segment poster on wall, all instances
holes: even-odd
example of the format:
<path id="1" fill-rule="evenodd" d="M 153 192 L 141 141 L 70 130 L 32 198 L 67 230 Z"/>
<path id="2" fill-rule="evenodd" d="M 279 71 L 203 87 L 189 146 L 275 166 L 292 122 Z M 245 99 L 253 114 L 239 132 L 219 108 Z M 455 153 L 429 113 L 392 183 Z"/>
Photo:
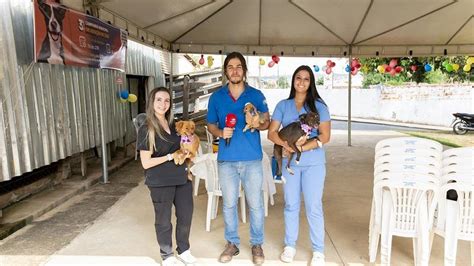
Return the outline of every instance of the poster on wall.
<path id="1" fill-rule="evenodd" d="M 98 68 L 107 68 L 125 71 L 125 65 L 127 42 L 127 33 L 120 29 L 89 15 L 70 9 L 65 6 L 59 4 L 54 0 L 34 0 L 34 17 L 35 61 L 45 63 L 87 67 Z"/>

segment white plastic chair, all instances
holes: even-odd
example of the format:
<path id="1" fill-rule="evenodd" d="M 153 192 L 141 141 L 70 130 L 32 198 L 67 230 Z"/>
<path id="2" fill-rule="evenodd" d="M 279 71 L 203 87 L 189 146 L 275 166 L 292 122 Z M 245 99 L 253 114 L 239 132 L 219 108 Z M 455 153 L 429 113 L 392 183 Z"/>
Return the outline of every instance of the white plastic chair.
<path id="1" fill-rule="evenodd" d="M 434 232 L 444 238 L 444 265 L 452 266 L 456 265 L 456 261 L 457 245 L 458 239 L 470 241 L 471 251 L 471 265 L 474 265 L 474 184 L 471 179 L 471 184 L 463 183 L 451 183 L 443 185 L 440 190 L 439 199 L 439 210 L 438 218 L 435 224 Z M 458 196 L 457 201 L 445 199 L 448 190 L 455 190 Z M 431 233 L 431 244 L 432 246 L 433 235 Z"/>
<path id="2" fill-rule="evenodd" d="M 381 230 L 380 224 L 375 221 L 377 220 L 381 220 L 381 212 L 377 211 L 375 198 L 376 194 L 374 192 L 372 203 L 369 226 L 369 256 L 370 262 L 375 262 L 377 253 L 378 246 Z M 382 172 L 374 176 L 374 183 L 378 183 L 380 181 L 393 180 L 397 180 L 401 181 L 414 179 L 420 182 L 428 182 L 434 184 L 439 185 L 439 178 L 429 174 L 416 173 L 407 171 L 405 172 Z M 388 194 L 383 194 L 383 198 L 379 199 L 379 204 L 383 204 L 384 200 L 388 200 L 387 198 Z"/>
<path id="3" fill-rule="evenodd" d="M 385 147 L 402 147 L 413 146 L 424 147 L 435 150 L 440 152 L 444 151 L 442 145 L 438 142 L 431 140 L 422 138 L 412 137 L 396 137 L 398 138 L 393 138 L 385 139 L 380 141 L 376 144 L 375 151 L 377 151 Z"/>
<path id="4" fill-rule="evenodd" d="M 194 188 L 193 186 L 194 192 L 194 196 L 197 196 L 198 194 L 199 184 L 201 179 L 206 179 L 205 176 L 201 176 L 200 174 L 194 174 Z M 200 160 L 198 158 L 202 156 L 203 156 L 203 151 L 201 145 L 199 145 L 197 154 L 197 158 L 195 158 L 194 162 L 196 162 L 196 160 Z"/>
<path id="5" fill-rule="evenodd" d="M 208 154 L 209 158 L 206 162 L 206 166 L 208 169 L 209 174 L 206 179 L 206 187 L 208 195 L 208 200 L 206 218 L 206 231 L 210 232 L 211 219 L 215 219 L 217 217 L 218 203 L 218 197 L 223 195 L 222 194 L 221 188 L 218 176 L 217 159 L 217 154 Z M 240 189 L 239 193 L 241 212 L 242 219 L 243 223 L 246 223 L 245 195 L 242 189 Z"/>
<path id="6" fill-rule="evenodd" d="M 443 167 L 449 166 L 452 165 L 458 165 L 462 167 L 469 166 L 473 166 L 474 164 L 474 157 L 468 158 L 470 157 L 447 157 L 449 158 L 444 158 L 442 161 Z"/>
<path id="7" fill-rule="evenodd" d="M 209 153 L 213 153 L 213 145 L 214 137 L 209 131 L 207 126 L 205 126 L 206 135 L 207 139 L 206 146 L 208 154 Z"/>
<path id="8" fill-rule="evenodd" d="M 139 152 L 136 147 L 138 146 L 138 133 L 139 129 L 146 121 L 146 113 L 140 113 L 134 118 L 133 118 L 132 122 L 135 128 L 137 137 L 135 147 L 135 161 L 136 159 L 137 161 Z"/>
<path id="9" fill-rule="evenodd" d="M 378 158 L 392 155 L 395 156 L 403 155 L 406 156 L 410 155 L 420 157 L 428 157 L 436 159 L 441 161 L 442 159 L 442 153 L 439 151 L 423 147 L 411 147 L 408 146 L 404 147 L 396 147 L 398 148 L 390 147 L 386 147 L 378 150 L 375 154 L 375 160 L 379 159 Z"/>
<path id="10" fill-rule="evenodd" d="M 432 224 L 434 211 L 437 203 L 438 185 L 428 181 L 415 178 L 405 178 L 402 176 L 393 175 L 392 179 L 383 180 L 378 182 L 374 185 L 374 196 L 377 215 L 376 214 L 373 228 L 380 229 L 381 239 L 381 262 L 386 265 L 390 264 L 392 236 L 396 236 L 409 237 L 413 238 L 413 249 L 415 264 L 428 265 L 429 257 L 429 232 Z M 377 250 L 375 246 L 370 255 L 370 261 L 374 263 Z"/>
<path id="11" fill-rule="evenodd" d="M 397 155 L 383 156 L 378 158 L 374 163 L 374 168 L 378 166 L 378 165 L 387 164 L 417 164 L 435 166 L 433 167 L 441 168 L 442 164 L 442 162 L 434 158 L 430 157 L 419 156 L 408 154 L 403 154 L 401 155 Z"/>
<path id="12" fill-rule="evenodd" d="M 382 164 L 377 166 L 374 170 L 374 183 L 380 180 L 380 173 L 388 172 L 403 173 L 409 173 L 428 174 L 434 177 L 439 178 L 441 177 L 441 172 L 439 168 L 432 166 L 428 165 L 416 164 Z"/>
<path id="13" fill-rule="evenodd" d="M 442 175 L 458 173 L 467 174 L 473 176 L 474 176 L 474 165 L 459 165 L 455 164 L 453 165 L 449 165 L 442 168 Z"/>
<path id="14" fill-rule="evenodd" d="M 456 157 L 464 157 L 473 158 L 474 156 L 474 147 L 463 147 L 461 148 L 453 148 L 443 151 L 443 158 Z"/>

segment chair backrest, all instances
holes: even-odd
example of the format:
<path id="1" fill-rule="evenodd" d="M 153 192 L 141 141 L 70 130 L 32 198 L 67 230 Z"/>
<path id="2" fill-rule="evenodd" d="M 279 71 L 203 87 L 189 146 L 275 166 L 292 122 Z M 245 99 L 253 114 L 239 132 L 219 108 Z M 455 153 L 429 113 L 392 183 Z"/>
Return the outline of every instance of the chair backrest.
<path id="1" fill-rule="evenodd" d="M 205 155 L 208 156 L 206 160 L 206 165 L 208 168 L 208 173 L 211 173 L 207 176 L 206 183 L 206 188 L 208 192 L 213 191 L 211 192 L 217 193 L 221 192 L 221 188 L 219 180 L 218 172 L 217 159 L 217 154 L 215 153 L 209 153 Z"/>
<path id="2" fill-rule="evenodd" d="M 375 149 L 376 151 L 385 147 L 396 147 L 417 146 L 423 146 L 440 152 L 444 151 L 442 145 L 438 142 L 431 140 L 422 138 L 412 137 L 399 137 L 397 138 L 391 138 L 382 140 L 377 143 Z"/>
<path id="3" fill-rule="evenodd" d="M 381 201 L 383 192 L 386 191 L 390 193 L 391 202 L 390 225 L 391 230 L 402 236 L 415 236 L 420 226 L 427 226 L 427 230 L 431 228 L 439 190 L 438 186 L 430 182 L 422 181 L 412 178 L 407 179 L 396 178 L 389 180 L 383 180 L 374 184 L 374 199 L 377 213 L 381 213 L 382 206 Z M 381 216 L 376 216 L 376 222 L 380 224 L 381 220 L 377 220 Z"/>
<path id="4" fill-rule="evenodd" d="M 442 168 L 442 174 L 444 175 L 452 173 L 456 173 L 470 175 L 473 179 L 474 177 L 474 165 L 463 165 L 453 164 L 455 165 L 450 165 L 443 167 Z"/>
<path id="5" fill-rule="evenodd" d="M 426 174 L 431 175 L 434 177 L 439 178 L 441 177 L 441 172 L 440 168 L 428 165 L 414 164 L 382 164 L 377 166 L 374 170 L 374 177 L 381 173 L 386 172 L 410 173 Z"/>
<path id="6" fill-rule="evenodd" d="M 443 184 L 455 182 L 462 184 L 469 185 L 474 185 L 474 175 L 473 177 L 472 173 L 465 173 L 461 172 L 459 173 L 451 173 L 443 175 L 442 175 L 440 180 L 442 185 Z"/>
<path id="7" fill-rule="evenodd" d="M 207 152 L 209 153 L 213 153 L 213 143 L 214 137 L 209 131 L 207 126 L 205 126 L 206 135 L 207 139 L 206 148 L 207 146 Z"/>
<path id="8" fill-rule="evenodd" d="M 470 158 L 466 157 L 447 157 L 442 160 L 442 163 L 443 167 L 453 165 L 458 165 L 462 167 L 474 165 L 474 157 Z"/>
<path id="9" fill-rule="evenodd" d="M 374 177 L 374 184 L 381 181 L 390 180 L 398 180 L 402 181 L 409 180 L 415 180 L 421 182 L 427 182 L 440 185 L 441 181 L 440 178 L 434 176 L 430 174 L 425 174 L 413 172 L 399 172 L 394 171 L 390 172 L 383 172 L 379 173 L 375 176 Z"/>
<path id="10" fill-rule="evenodd" d="M 443 160 L 444 158 L 455 157 L 461 157 L 474 158 L 474 147 L 463 147 L 461 148 L 453 148 L 443 151 Z"/>
<path id="11" fill-rule="evenodd" d="M 441 161 L 442 157 L 442 153 L 439 151 L 431 149 L 425 147 L 415 146 L 406 146 L 402 147 L 387 147 L 377 150 L 375 154 L 375 159 L 379 158 L 380 157 L 391 155 L 397 156 L 398 155 L 412 155 L 420 157 L 422 156 L 427 157 L 431 157 Z"/>
<path id="12" fill-rule="evenodd" d="M 421 156 L 418 156 L 410 154 L 403 154 L 401 155 L 392 155 L 384 156 L 377 158 L 374 163 L 374 167 L 376 167 L 381 164 L 413 164 L 430 165 L 439 168 L 442 166 L 442 162 L 434 158 Z"/>
<path id="13" fill-rule="evenodd" d="M 445 196 L 449 190 L 455 190 L 458 196 L 456 203 L 452 201 L 449 203 L 455 203 L 456 211 L 454 212 L 458 214 L 454 217 L 456 220 L 456 239 L 460 239 L 470 241 L 474 241 L 474 184 L 469 185 L 457 183 L 450 183 L 442 186 L 440 190 L 439 199 L 439 215 L 437 223 L 442 225 L 440 229 L 444 232 L 444 223 L 447 204 L 447 200 Z M 453 204 L 450 204 L 450 207 L 453 207 Z"/>
<path id="14" fill-rule="evenodd" d="M 134 118 L 133 119 L 133 123 L 136 130 L 138 133 L 139 128 L 144 124 L 145 124 L 146 120 L 146 113 L 140 113 Z"/>

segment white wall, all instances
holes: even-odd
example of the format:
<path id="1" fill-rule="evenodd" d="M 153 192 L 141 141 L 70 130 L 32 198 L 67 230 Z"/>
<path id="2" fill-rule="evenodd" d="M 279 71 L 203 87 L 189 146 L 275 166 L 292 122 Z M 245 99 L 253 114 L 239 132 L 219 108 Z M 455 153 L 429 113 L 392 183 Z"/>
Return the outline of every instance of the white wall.
<path id="1" fill-rule="evenodd" d="M 468 85 L 409 85 L 411 86 L 391 87 L 375 86 L 369 89 L 352 89 L 352 118 L 363 118 L 399 122 L 404 122 L 429 125 L 449 127 L 453 119 L 452 113 L 459 112 L 474 113 L 474 90 L 472 86 Z M 334 88 L 332 89 L 317 89 L 322 97 L 328 105 L 332 115 L 343 116 L 347 116 L 348 97 L 347 88 Z M 269 90 L 262 90 L 266 97 L 271 113 L 279 101 L 288 97 L 289 93 L 289 89 L 271 89 Z"/>

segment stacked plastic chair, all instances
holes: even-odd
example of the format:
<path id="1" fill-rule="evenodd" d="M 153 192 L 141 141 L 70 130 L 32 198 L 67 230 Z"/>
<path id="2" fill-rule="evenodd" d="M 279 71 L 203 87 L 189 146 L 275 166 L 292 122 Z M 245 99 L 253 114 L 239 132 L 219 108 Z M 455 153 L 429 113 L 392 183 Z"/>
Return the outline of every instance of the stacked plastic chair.
<path id="1" fill-rule="evenodd" d="M 455 148 L 447 150 L 443 152 L 443 165 L 439 198 L 438 216 L 435 223 L 433 232 L 444 238 L 444 265 L 456 265 L 457 245 L 458 239 L 463 240 L 470 241 L 471 249 L 471 265 L 474 265 L 474 147 L 469 147 L 465 148 Z"/>
<path id="2" fill-rule="evenodd" d="M 412 237 L 413 241 L 414 256 L 415 264 L 428 265 L 430 248 L 429 243 L 430 231 L 437 203 L 442 164 L 442 145 L 435 141 L 412 137 L 403 137 L 382 140 L 378 142 L 375 149 L 374 172 L 374 184 L 372 208 L 369 229 L 369 256 L 371 262 L 375 262 L 377 253 L 379 239 L 381 238 L 381 264 L 390 264 L 392 236 Z"/>

